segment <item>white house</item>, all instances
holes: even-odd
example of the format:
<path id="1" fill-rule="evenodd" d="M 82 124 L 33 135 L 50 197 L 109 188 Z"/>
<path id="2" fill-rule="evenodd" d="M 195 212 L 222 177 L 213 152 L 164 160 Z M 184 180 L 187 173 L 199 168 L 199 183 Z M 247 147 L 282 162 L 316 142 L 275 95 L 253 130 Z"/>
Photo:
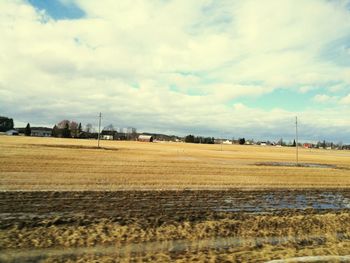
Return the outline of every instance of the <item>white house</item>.
<path id="1" fill-rule="evenodd" d="M 100 139 L 107 140 L 113 140 L 113 135 L 102 135 L 102 138 Z"/>
<path id="2" fill-rule="evenodd" d="M 52 129 L 50 128 L 42 127 L 34 128 L 34 126 L 31 130 L 31 136 L 40 137 L 51 137 L 52 131 Z"/>

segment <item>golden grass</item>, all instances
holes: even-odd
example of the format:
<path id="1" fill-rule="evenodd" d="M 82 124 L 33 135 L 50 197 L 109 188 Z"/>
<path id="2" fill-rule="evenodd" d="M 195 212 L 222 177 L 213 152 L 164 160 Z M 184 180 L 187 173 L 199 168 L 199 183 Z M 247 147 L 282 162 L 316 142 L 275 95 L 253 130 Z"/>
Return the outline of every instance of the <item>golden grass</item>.
<path id="1" fill-rule="evenodd" d="M 152 258 L 156 261 L 170 262 L 177 260 L 181 262 L 216 261 L 241 262 L 262 262 L 267 260 L 300 256 L 343 255 L 349 254 L 350 248 L 350 215 L 346 213 L 329 213 L 321 215 L 256 215 L 246 216 L 245 220 L 225 219 L 213 221 L 171 223 L 157 227 L 151 226 L 143 227 L 135 223 L 124 226 L 106 220 L 86 226 L 73 226 L 65 225 L 45 227 L 23 228 L 14 227 L 10 229 L 0 230 L 0 248 L 4 255 L 19 256 L 15 253 L 21 253 L 27 256 L 32 254 L 53 255 L 57 258 L 62 258 L 67 253 L 64 249 L 70 249 L 74 252 L 67 256 L 79 259 L 82 262 L 117 262 L 108 260 L 126 261 L 130 259 L 144 261 Z M 81 251 L 84 251 L 91 255 L 84 256 Z M 48 260 L 48 262 L 62 262 L 59 260 Z M 12 255 L 10 248 L 17 248 Z M 42 250 L 38 248 L 53 248 Z M 184 244 L 183 248 L 177 244 Z"/>
<path id="2" fill-rule="evenodd" d="M 92 247 L 98 245 L 123 245 L 132 243 L 153 242 L 157 246 L 156 241 L 169 241 L 173 240 L 200 241 L 212 239 L 237 238 L 231 242 L 231 246 L 255 246 L 259 243 L 269 244 L 273 242 L 273 238 L 284 238 L 275 243 L 284 243 L 293 244 L 293 246 L 304 246 L 324 243 L 328 240 L 334 241 L 340 239 L 350 240 L 350 213 L 343 212 L 341 213 L 282 215 L 246 215 L 242 218 L 236 219 L 225 219 L 198 221 L 171 222 L 158 226 L 140 224 L 136 218 L 134 223 L 126 225 L 121 225 L 106 219 L 101 219 L 97 222 L 85 225 L 71 225 L 67 224 L 46 226 L 26 227 L 20 228 L 16 226 L 0 231 L 0 249 L 19 248 L 80 247 Z M 307 241 L 311 244 L 300 244 Z M 341 233 L 341 237 L 336 236 Z"/>
<path id="3" fill-rule="evenodd" d="M 343 151 L 310 149 L 300 149 L 300 162 L 330 164 L 344 169 L 324 168 L 286 167 L 256 166 L 256 162 L 293 162 L 295 157 L 295 148 L 285 148 L 253 146 L 223 145 L 221 150 L 221 145 L 202 145 L 179 143 L 151 143 L 108 141 L 102 141 L 102 149 L 96 149 L 96 140 L 88 140 L 0 136 L 0 190 L 110 190 L 133 189 L 182 189 L 186 188 L 197 189 L 244 188 L 271 188 L 350 187 L 350 151 Z"/>

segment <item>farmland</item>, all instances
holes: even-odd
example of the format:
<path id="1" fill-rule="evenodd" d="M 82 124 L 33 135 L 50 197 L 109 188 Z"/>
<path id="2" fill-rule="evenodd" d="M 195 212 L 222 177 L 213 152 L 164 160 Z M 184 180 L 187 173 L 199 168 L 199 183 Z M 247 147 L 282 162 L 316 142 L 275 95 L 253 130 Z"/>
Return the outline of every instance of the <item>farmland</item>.
<path id="1" fill-rule="evenodd" d="M 328 168 L 293 167 L 256 165 L 257 163 L 272 162 L 293 162 L 295 158 L 295 148 L 262 147 L 256 146 L 222 145 L 201 145 L 178 143 L 153 143 L 102 141 L 102 149 L 96 149 L 96 141 L 67 139 L 15 137 L 0 136 L 0 190 L 95 190 L 182 189 L 274 188 L 346 187 L 350 187 L 350 151 L 332 151 L 313 149 L 301 149 L 299 156 L 301 162 L 334 165 Z"/>
<path id="2" fill-rule="evenodd" d="M 0 236 L 1 262 L 35 261 L 48 262 L 61 262 L 81 260 L 85 262 L 111 262 L 122 260 L 135 262 L 144 261 L 156 261 L 160 262 L 175 261 L 181 262 L 196 261 L 263 262 L 268 260 L 300 256 L 345 255 L 349 254 L 350 244 L 350 191 L 345 189 L 325 190 L 282 190 L 268 191 L 264 190 L 246 191 L 235 190 L 219 191 L 202 190 L 168 191 L 129 191 L 31 192 L 0 192 L 1 227 Z"/>
<path id="3" fill-rule="evenodd" d="M 96 141 L 67 139 L 12 137 L 0 136 L 0 262 L 171 262 L 260 262 L 297 257 L 325 257 L 322 262 L 339 262 L 338 256 L 346 257 L 350 252 L 350 152 L 300 149 L 300 162 L 318 165 L 309 167 L 274 166 L 270 163 L 288 163 L 294 160 L 295 148 L 224 145 L 200 145 L 177 143 L 150 143 L 103 141 L 100 149 L 96 149 Z M 329 165 L 324 168 L 318 164 Z"/>

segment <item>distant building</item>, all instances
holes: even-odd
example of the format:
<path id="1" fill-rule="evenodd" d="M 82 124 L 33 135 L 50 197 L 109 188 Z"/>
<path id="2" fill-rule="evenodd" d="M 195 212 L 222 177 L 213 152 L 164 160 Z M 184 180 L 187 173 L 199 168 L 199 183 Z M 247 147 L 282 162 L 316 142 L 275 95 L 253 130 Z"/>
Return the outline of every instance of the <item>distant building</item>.
<path id="1" fill-rule="evenodd" d="M 305 148 L 313 148 L 313 145 L 309 143 L 304 143 L 303 146 Z"/>
<path id="2" fill-rule="evenodd" d="M 112 135 L 102 135 L 101 139 L 106 140 L 113 140 L 114 138 L 114 136 Z"/>
<path id="3" fill-rule="evenodd" d="M 214 144 L 232 144 L 232 141 L 228 141 L 230 140 L 219 138 L 221 139 L 217 138 L 219 139 L 214 139 Z"/>
<path id="4" fill-rule="evenodd" d="M 106 129 L 102 130 L 101 135 L 101 137 L 100 138 L 104 140 L 117 140 L 119 138 L 118 133 L 114 128 L 110 129 Z"/>
<path id="5" fill-rule="evenodd" d="M 246 140 L 245 144 L 248 145 L 254 145 L 255 144 L 253 140 Z"/>
<path id="6" fill-rule="evenodd" d="M 153 136 L 149 135 L 139 135 L 138 140 L 138 141 L 145 142 L 153 142 L 154 139 Z"/>
<path id="7" fill-rule="evenodd" d="M 51 137 L 52 133 L 52 129 L 51 128 L 41 127 L 34 127 L 32 128 L 31 129 L 31 136 L 40 137 Z"/>
<path id="8" fill-rule="evenodd" d="M 15 136 L 19 135 L 19 132 L 16 130 L 13 129 L 6 131 L 6 134 L 10 136 Z"/>

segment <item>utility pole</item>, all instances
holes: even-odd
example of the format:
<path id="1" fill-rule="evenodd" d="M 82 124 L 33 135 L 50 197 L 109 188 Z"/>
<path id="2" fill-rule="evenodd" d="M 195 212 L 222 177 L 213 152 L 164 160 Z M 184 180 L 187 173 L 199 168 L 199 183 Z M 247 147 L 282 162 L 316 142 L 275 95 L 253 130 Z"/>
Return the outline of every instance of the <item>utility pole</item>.
<path id="1" fill-rule="evenodd" d="M 220 146 L 221 150 L 220 148 L 221 152 L 223 149 L 223 141 L 222 137 L 223 139 L 223 135 L 221 132 L 220 137 L 221 137 L 220 140 Z"/>
<path id="2" fill-rule="evenodd" d="M 298 166 L 299 161 L 298 158 L 298 119 L 297 115 L 295 119 L 296 131 L 296 165 Z"/>
<path id="3" fill-rule="evenodd" d="M 101 121 L 102 115 L 100 111 L 99 116 L 99 120 L 98 135 L 98 149 L 100 146 L 100 135 Z"/>

